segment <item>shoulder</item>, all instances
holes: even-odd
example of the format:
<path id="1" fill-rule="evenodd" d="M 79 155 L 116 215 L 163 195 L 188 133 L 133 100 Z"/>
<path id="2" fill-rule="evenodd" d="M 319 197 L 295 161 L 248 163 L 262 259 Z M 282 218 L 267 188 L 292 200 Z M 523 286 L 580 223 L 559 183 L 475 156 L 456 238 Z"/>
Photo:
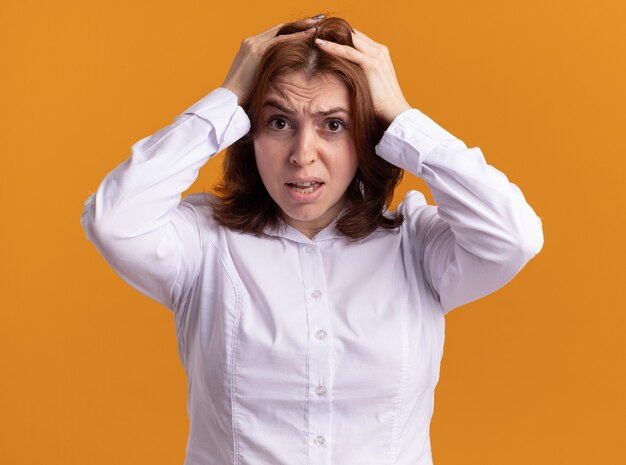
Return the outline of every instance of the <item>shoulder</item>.
<path id="1" fill-rule="evenodd" d="M 380 227 L 371 235 L 376 236 L 381 234 L 386 236 L 391 235 L 397 235 L 401 242 L 409 242 L 413 244 L 423 238 L 438 225 L 445 226 L 445 224 L 440 217 L 436 206 L 427 204 L 425 196 L 419 191 L 412 190 L 407 192 L 403 200 L 400 202 L 395 210 L 388 210 L 383 214 L 390 216 L 401 214 L 404 218 L 398 229 L 388 230 Z"/>
<path id="2" fill-rule="evenodd" d="M 405 220 L 403 226 L 407 229 L 420 229 L 439 218 L 436 206 L 427 204 L 425 197 L 420 191 L 410 190 L 397 208 L 398 212 L 404 215 Z"/>
<path id="3" fill-rule="evenodd" d="M 207 199 L 211 197 L 211 194 L 203 193 L 192 193 L 194 194 L 189 194 L 183 197 L 179 205 L 179 209 L 191 213 L 205 217 L 205 216 L 212 217 L 210 204 Z"/>
<path id="4" fill-rule="evenodd" d="M 206 239 L 210 239 L 213 243 L 220 234 L 221 230 L 225 228 L 217 223 L 214 219 L 210 200 L 214 196 L 209 193 L 200 192 L 186 195 L 181 201 L 175 212 L 178 217 L 183 220 L 191 226 L 197 229 L 197 234 Z"/>
<path id="5" fill-rule="evenodd" d="M 199 192 L 201 193 L 195 193 L 189 194 L 183 197 L 181 201 L 181 205 L 185 204 L 187 206 L 194 209 L 202 209 L 206 208 L 210 209 L 209 205 L 207 201 L 207 197 L 213 197 L 213 195 L 209 193 Z"/>

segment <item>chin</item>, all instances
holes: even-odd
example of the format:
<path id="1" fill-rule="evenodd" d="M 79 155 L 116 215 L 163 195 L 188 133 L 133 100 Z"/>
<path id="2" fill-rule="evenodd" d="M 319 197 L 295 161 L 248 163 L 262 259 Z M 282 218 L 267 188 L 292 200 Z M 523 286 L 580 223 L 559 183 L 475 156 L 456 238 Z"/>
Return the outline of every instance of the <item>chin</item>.
<path id="1" fill-rule="evenodd" d="M 331 214 L 330 210 L 333 210 L 332 206 L 309 204 L 301 204 L 299 205 L 289 205 L 285 208 L 281 207 L 281 210 L 285 219 L 290 219 L 301 222 L 315 222 L 320 221 Z M 332 217 L 330 221 L 332 221 Z"/>
<path id="2" fill-rule="evenodd" d="M 325 211 L 322 211 L 318 209 L 306 208 L 299 209 L 283 210 L 282 209 L 285 219 L 289 219 L 301 222 L 310 222 L 320 220 L 322 216 L 324 216 Z"/>

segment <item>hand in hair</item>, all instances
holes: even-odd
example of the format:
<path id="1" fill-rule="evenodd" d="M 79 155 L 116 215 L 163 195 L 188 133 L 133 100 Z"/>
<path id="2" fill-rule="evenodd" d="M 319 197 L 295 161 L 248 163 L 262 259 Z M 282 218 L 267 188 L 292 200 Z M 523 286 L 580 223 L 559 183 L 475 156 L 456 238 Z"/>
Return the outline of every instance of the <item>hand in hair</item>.
<path id="1" fill-rule="evenodd" d="M 353 30 L 352 38 L 356 48 L 318 39 L 315 42 L 325 51 L 358 64 L 362 67 L 367 78 L 375 112 L 386 124 L 390 124 L 396 116 L 405 110 L 411 108 L 404 97 L 399 85 L 390 56 L 389 51 L 387 47 L 374 41 L 360 31 Z"/>
<path id="2" fill-rule="evenodd" d="M 312 34 L 315 30 L 315 25 L 321 18 L 315 19 L 311 18 L 304 21 L 311 22 L 311 28 L 307 30 L 285 35 L 276 36 L 277 31 L 284 25 L 282 24 L 273 27 L 257 35 L 244 39 L 241 44 L 240 48 L 221 87 L 227 88 L 237 95 L 239 104 L 242 104 L 249 95 L 250 87 L 254 79 L 258 65 L 266 49 L 272 44 Z"/>

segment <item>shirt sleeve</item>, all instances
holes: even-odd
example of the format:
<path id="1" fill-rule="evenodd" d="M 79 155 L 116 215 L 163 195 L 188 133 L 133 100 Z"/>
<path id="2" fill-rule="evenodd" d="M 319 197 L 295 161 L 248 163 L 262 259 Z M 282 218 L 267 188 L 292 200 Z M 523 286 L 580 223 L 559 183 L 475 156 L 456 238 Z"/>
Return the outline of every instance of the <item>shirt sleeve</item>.
<path id="1" fill-rule="evenodd" d="M 96 191 L 85 200 L 81 224 L 88 238 L 117 273 L 134 288 L 173 310 L 179 293 L 197 274 L 201 257 L 203 219 L 199 217 L 193 201 L 181 201 L 182 192 L 189 188 L 198 176 L 199 169 L 213 156 L 246 134 L 250 128 L 249 118 L 237 103 L 236 95 L 224 88 L 218 88 L 177 116 L 170 125 L 132 145 L 132 155 L 107 175 Z"/>
<path id="2" fill-rule="evenodd" d="M 405 215 L 419 264 L 430 287 L 438 298 L 444 313 L 493 292 L 506 284 L 540 251 L 543 245 L 543 233 L 540 219 L 528 204 L 519 188 L 508 180 L 504 174 L 487 164 L 480 148 L 467 148 L 465 143 L 452 135 L 419 110 L 411 109 L 402 113 L 393 121 L 376 148 L 378 155 L 393 164 L 408 171 L 424 180 L 430 189 L 437 207 L 422 205 L 416 208 L 416 201 L 409 198 L 398 207 Z"/>

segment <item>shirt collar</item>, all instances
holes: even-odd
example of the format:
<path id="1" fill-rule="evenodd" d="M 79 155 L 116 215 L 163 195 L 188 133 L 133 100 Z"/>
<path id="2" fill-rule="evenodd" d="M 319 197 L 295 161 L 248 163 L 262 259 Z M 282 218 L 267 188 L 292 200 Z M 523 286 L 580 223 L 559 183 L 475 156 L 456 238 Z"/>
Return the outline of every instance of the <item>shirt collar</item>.
<path id="1" fill-rule="evenodd" d="M 348 207 L 345 205 L 341 212 L 326 227 L 321 230 L 311 239 L 292 226 L 282 221 L 278 227 L 265 226 L 264 233 L 269 236 L 279 237 L 300 243 L 309 244 L 314 244 L 322 241 L 334 239 L 345 238 L 345 236 L 338 231 L 336 227 L 339 218 L 347 211 Z M 399 230 L 388 230 L 378 227 L 372 234 L 382 232 L 386 234 L 392 233 L 399 233 Z M 385 214 L 391 214 L 386 209 L 385 210 Z"/>
<path id="2" fill-rule="evenodd" d="M 321 230 L 311 239 L 295 228 L 287 223 L 283 222 L 276 228 L 268 226 L 263 230 L 266 235 L 279 237 L 291 240 L 300 243 L 309 243 L 311 244 L 327 240 L 345 237 L 337 230 L 336 225 L 339 218 L 347 209 L 345 206 L 343 209 L 326 227 Z"/>

